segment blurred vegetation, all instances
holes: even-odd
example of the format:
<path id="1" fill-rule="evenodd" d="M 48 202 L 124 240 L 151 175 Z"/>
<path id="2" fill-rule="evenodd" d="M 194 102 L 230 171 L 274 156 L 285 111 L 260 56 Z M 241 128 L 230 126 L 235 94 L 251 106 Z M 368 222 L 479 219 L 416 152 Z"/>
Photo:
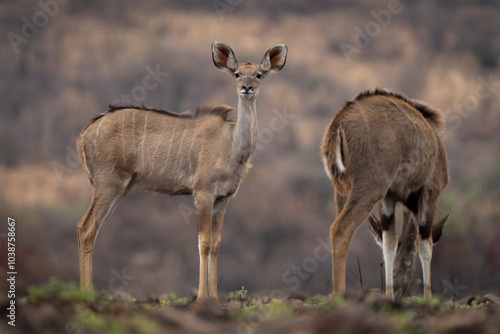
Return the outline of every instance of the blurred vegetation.
<path id="1" fill-rule="evenodd" d="M 449 154 L 451 181 L 441 196 L 438 217 L 450 213 L 450 219 L 433 254 L 433 286 L 436 294 L 450 293 L 445 283 L 457 281 L 466 288 L 452 294 L 498 289 L 500 285 L 500 194 L 499 179 L 500 111 L 498 55 L 500 51 L 500 15 L 496 1 L 401 1 L 402 11 L 391 16 L 390 22 L 347 62 L 339 46 L 341 42 L 355 44 L 355 28 L 366 29 L 368 23 L 376 21 L 371 11 L 387 10 L 387 4 L 362 1 L 289 1 L 257 2 L 245 1 L 219 13 L 212 2 L 193 0 L 180 2 L 155 0 L 144 3 L 128 1 L 84 1 L 60 5 L 57 13 L 16 53 L 7 36 L 11 32 L 22 36 L 23 16 L 31 21 L 42 9 L 38 3 L 0 2 L 0 23 L 4 37 L 0 46 L 0 161 L 0 214 L 17 219 L 17 251 L 18 281 L 20 292 L 55 275 L 62 279 L 78 279 L 76 224 L 89 206 L 92 187 L 74 155 L 76 137 L 92 117 L 106 110 L 108 104 L 132 93 L 148 73 L 147 67 L 169 73 L 140 103 L 177 111 L 192 109 L 199 103 L 236 105 L 237 98 L 231 78 L 213 67 L 209 46 L 215 39 L 231 45 L 239 60 L 258 62 L 269 47 L 284 42 L 290 49 L 285 70 L 265 80 L 258 101 L 259 129 L 268 128 L 272 119 L 283 113 L 293 115 L 256 156 L 254 166 L 229 205 L 219 257 L 220 292 L 234 291 L 243 285 L 252 293 L 293 290 L 284 274 L 313 255 L 320 238 L 326 239 L 335 214 L 332 185 L 325 174 L 317 151 L 325 126 L 345 101 L 364 89 L 386 87 L 441 108 L 447 114 L 448 126 L 445 143 Z M 197 230 L 194 216 L 184 220 L 179 205 L 194 206 L 191 198 L 169 198 L 133 192 L 101 229 L 94 254 L 95 288 L 112 294 L 127 293 L 140 298 L 169 291 L 187 296 L 198 281 Z M 359 291 L 357 256 L 360 260 L 365 289 L 380 287 L 381 253 L 364 225 L 353 241 L 347 269 L 348 290 Z M 310 295 L 331 292 L 331 264 L 329 259 L 317 262 L 317 268 L 301 278 L 297 289 Z M 416 279 L 408 294 L 422 293 Z M 479 99 L 477 89 L 491 93 Z M 6 266 L 6 257 L 1 257 L 0 266 Z M 487 88 L 482 82 L 494 82 Z"/>

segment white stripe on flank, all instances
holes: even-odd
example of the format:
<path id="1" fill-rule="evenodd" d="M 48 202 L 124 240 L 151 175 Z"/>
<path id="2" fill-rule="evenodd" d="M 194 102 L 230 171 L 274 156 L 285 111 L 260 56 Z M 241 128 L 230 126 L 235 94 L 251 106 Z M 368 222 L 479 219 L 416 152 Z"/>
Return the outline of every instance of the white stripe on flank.
<path id="1" fill-rule="evenodd" d="M 133 153 L 137 152 L 136 151 L 136 149 L 135 144 L 136 146 L 135 139 L 135 114 L 132 110 L 132 143 Z"/>
<path id="2" fill-rule="evenodd" d="M 96 147 L 96 140 L 99 134 L 99 129 L 102 124 L 102 123 L 104 119 L 104 117 L 102 117 L 101 120 L 98 125 L 94 139 L 94 147 Z"/>
<path id="3" fill-rule="evenodd" d="M 180 142 L 178 151 L 176 157 L 176 161 L 180 162 L 179 160 L 181 153 L 184 139 L 186 134 L 187 128 L 187 122 L 185 122 L 185 125 L 182 138 L 181 137 L 181 142 Z"/>
<path id="4" fill-rule="evenodd" d="M 144 171 L 145 164 L 144 160 L 144 146 L 146 137 L 147 123 L 147 118 L 149 111 L 146 111 L 145 116 L 144 125 L 142 141 L 141 149 L 142 153 L 142 170 Z"/>
<path id="5" fill-rule="evenodd" d="M 191 157 L 191 153 L 193 146 L 195 137 L 195 133 L 193 130 L 192 137 L 192 138 L 189 151 L 188 154 L 189 173 L 191 176 L 192 170 Z M 195 122 L 195 128 L 196 126 L 196 120 Z"/>
<path id="6" fill-rule="evenodd" d="M 336 163 L 340 173 L 344 173 L 345 171 L 345 166 L 343 165 L 341 153 L 341 141 L 340 128 L 338 128 L 337 131 L 337 138 L 336 157 Z"/>
<path id="7" fill-rule="evenodd" d="M 122 139 L 122 149 L 123 163 L 126 164 L 125 147 L 125 143 L 124 134 L 125 112 L 126 112 L 125 110 L 122 114 L 122 127 L 121 131 Z"/>
<path id="8" fill-rule="evenodd" d="M 151 161 L 151 167 L 150 176 L 152 176 L 154 169 L 154 163 L 156 154 L 162 142 L 161 137 L 163 133 L 164 125 L 165 125 L 166 117 L 164 117 L 163 120 L 160 132 L 160 138 L 157 142 L 157 144 L 152 156 Z"/>
<path id="9" fill-rule="evenodd" d="M 165 159 L 165 164 L 160 174 L 161 176 L 165 170 L 168 163 L 168 159 L 170 154 L 171 148 L 173 142 L 173 138 L 175 133 L 175 131 L 178 121 L 179 118 L 176 118 L 173 129 L 171 135 L 169 146 L 166 158 Z"/>

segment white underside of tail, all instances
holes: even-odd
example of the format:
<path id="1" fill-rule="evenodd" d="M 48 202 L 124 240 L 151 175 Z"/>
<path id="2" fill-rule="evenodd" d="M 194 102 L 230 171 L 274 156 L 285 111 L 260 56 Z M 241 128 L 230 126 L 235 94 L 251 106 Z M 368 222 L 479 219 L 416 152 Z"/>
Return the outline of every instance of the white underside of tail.
<path id="1" fill-rule="evenodd" d="M 341 174 L 345 173 L 345 167 L 342 160 L 341 149 L 341 144 L 340 127 L 337 131 L 337 140 L 335 150 L 335 164 L 338 170 Z M 329 177 L 331 179 L 334 177 L 332 176 L 328 160 L 324 157 L 322 159 L 324 167 L 326 173 Z"/>
<path id="2" fill-rule="evenodd" d="M 337 143 L 335 152 L 336 160 L 336 164 L 338 169 L 340 173 L 345 173 L 345 167 L 342 160 L 341 150 L 341 146 L 339 146 L 343 143 L 341 141 L 340 128 L 338 128 L 337 131 Z"/>
<path id="3" fill-rule="evenodd" d="M 331 172 L 328 166 L 328 162 L 327 162 L 326 158 L 323 157 L 322 159 L 324 167 L 326 173 L 329 177 L 331 180 L 332 178 Z"/>

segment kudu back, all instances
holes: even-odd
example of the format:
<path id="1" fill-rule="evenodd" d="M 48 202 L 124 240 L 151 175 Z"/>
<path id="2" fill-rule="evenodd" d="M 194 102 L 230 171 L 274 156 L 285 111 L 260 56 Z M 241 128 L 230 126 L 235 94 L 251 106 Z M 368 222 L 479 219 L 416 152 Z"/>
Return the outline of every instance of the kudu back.
<path id="1" fill-rule="evenodd" d="M 347 102 L 329 124 L 324 135 L 321 147 L 321 153 L 326 171 L 334 184 L 337 216 L 331 227 L 333 293 L 345 291 L 345 270 L 348 248 L 357 229 L 369 216 L 375 205 L 379 205 L 380 219 L 373 219 L 372 228 L 378 228 L 382 245 L 385 268 L 386 286 L 386 296 L 394 298 L 393 268 L 398 246 L 395 222 L 395 205 L 399 202 L 407 208 L 409 216 L 405 220 L 405 224 L 411 223 L 411 219 L 415 219 L 416 229 L 409 226 L 403 228 L 404 238 L 416 243 L 423 270 L 424 296 L 431 297 L 430 265 L 433 243 L 433 224 L 438 197 L 449 180 L 446 153 L 441 137 L 444 131 L 444 116 L 441 111 L 426 104 L 386 90 L 377 89 L 358 94 L 353 100 Z M 412 237 L 412 232 L 418 229 L 418 238 Z"/>

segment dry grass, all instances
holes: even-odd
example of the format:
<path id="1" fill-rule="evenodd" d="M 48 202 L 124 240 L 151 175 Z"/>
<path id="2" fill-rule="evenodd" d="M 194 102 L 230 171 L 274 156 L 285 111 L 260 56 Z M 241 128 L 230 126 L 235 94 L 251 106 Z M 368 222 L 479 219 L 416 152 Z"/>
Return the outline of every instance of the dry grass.
<path id="1" fill-rule="evenodd" d="M 72 172 L 65 173 L 61 182 L 52 168 L 49 168 L 45 165 L 24 165 L 14 169 L 0 166 L 0 181 L 3 186 L 4 192 L 2 192 L 3 199 L 8 206 L 16 210 L 25 209 L 56 208 L 80 205 L 83 203 L 90 202 L 91 192 L 92 188 L 88 179 L 80 167 L 72 169 Z"/>

